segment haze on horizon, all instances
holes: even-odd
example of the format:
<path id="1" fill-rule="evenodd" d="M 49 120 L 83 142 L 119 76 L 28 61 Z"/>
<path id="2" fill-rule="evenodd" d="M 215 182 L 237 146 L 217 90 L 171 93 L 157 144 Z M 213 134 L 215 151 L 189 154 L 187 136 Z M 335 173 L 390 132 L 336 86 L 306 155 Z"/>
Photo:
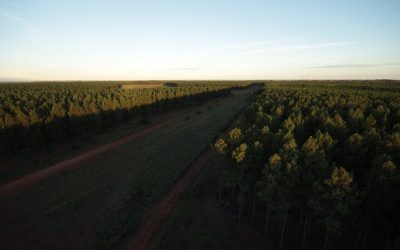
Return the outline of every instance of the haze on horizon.
<path id="1" fill-rule="evenodd" d="M 0 80 L 67 80 L 188 79 L 400 79 L 400 0 L 387 0 L 287 1 L 210 1 L 161 1 L 52 0 L 0 0 Z"/>

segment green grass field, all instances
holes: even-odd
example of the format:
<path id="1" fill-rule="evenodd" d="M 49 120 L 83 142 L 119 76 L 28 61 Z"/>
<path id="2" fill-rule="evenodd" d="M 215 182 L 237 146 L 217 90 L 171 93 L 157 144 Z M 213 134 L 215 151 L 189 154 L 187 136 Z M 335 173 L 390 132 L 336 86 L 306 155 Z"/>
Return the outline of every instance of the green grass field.
<path id="1" fill-rule="evenodd" d="M 106 153 L 82 166 L 50 179 L 32 188 L 9 202 L 3 200 L 1 205 L 8 208 L 2 216 L 6 221 L 1 228 L 1 241 L 12 238 L 13 232 L 18 231 L 17 235 L 21 236 L 21 231 L 30 232 L 23 238 L 9 244 L 15 247 L 15 244 L 30 248 L 26 245 L 29 241 L 30 247 L 87 248 L 91 246 L 97 248 L 110 248 L 122 240 L 124 236 L 133 232 L 143 214 L 176 180 L 193 160 L 203 151 L 246 103 L 247 96 L 231 96 L 201 107 L 190 116 L 181 117 L 177 122 L 156 130 L 150 134 L 125 144 L 116 149 Z M 75 244 L 73 238 L 84 233 L 90 235 L 88 240 L 83 240 L 84 244 L 77 246 L 68 244 Z"/>

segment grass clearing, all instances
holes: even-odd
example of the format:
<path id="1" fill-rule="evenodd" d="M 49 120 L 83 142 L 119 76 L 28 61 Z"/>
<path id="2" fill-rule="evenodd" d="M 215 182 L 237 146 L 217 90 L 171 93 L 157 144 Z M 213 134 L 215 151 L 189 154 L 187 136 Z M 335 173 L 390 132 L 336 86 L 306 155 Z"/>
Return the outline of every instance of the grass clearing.
<path id="1" fill-rule="evenodd" d="M 134 89 L 151 88 L 159 88 L 165 86 L 162 84 L 125 84 L 120 86 L 121 89 Z"/>

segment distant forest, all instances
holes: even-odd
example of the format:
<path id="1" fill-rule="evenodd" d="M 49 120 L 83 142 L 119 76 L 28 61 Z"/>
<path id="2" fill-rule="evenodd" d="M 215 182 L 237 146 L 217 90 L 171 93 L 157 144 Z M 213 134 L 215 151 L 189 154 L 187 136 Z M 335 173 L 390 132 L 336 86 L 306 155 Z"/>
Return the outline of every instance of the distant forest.
<path id="1" fill-rule="evenodd" d="M 86 138 L 134 118 L 141 118 L 145 124 L 149 113 L 159 112 L 203 102 L 209 99 L 229 94 L 231 88 L 238 88 L 246 86 L 252 82 L 246 81 L 231 82 L 227 81 L 202 81 L 192 82 L 188 81 L 174 82 L 146 81 L 121 81 L 113 82 L 65 82 L 9 83 L 0 85 L 0 152 L 9 154 L 20 153 L 40 148 L 49 148 L 59 143 L 65 142 L 73 136 L 78 136 Z M 125 89 L 120 86 L 138 85 L 144 88 Z M 158 85 L 162 87 L 147 88 L 146 86 Z"/>

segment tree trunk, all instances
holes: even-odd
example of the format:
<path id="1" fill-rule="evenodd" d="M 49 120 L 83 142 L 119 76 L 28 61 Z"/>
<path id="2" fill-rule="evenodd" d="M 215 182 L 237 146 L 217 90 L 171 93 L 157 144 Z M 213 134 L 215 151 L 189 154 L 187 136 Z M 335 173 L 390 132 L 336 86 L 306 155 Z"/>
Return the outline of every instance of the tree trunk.
<path id="1" fill-rule="evenodd" d="M 268 232 L 269 220 L 270 211 L 270 207 L 268 205 L 267 210 L 266 218 L 265 227 L 265 239 L 267 239 Z"/>
<path id="2" fill-rule="evenodd" d="M 286 216 L 283 220 L 282 225 L 281 236 L 280 240 L 280 244 L 279 249 L 281 250 L 283 246 L 284 237 L 286 224 L 287 218 Z"/>
<path id="3" fill-rule="evenodd" d="M 327 231 L 326 234 L 324 244 L 323 250 L 326 250 L 327 248 L 329 236 L 329 231 Z"/>
<path id="4" fill-rule="evenodd" d="M 219 204 L 223 203 L 222 202 L 222 187 L 223 185 L 222 184 L 223 182 L 221 177 L 219 180 Z"/>
<path id="5" fill-rule="evenodd" d="M 370 217 L 368 220 L 368 222 L 364 232 L 364 234 L 361 246 L 361 250 L 364 250 L 367 239 L 368 234 L 371 223 L 374 217 L 372 213 Z"/>
<path id="6" fill-rule="evenodd" d="M 242 166 L 241 168 L 241 177 L 240 186 L 239 203 L 239 219 L 238 217 L 239 222 L 241 221 L 242 209 L 242 200 L 243 190 L 243 186 L 244 170 Z"/>
<path id="7" fill-rule="evenodd" d="M 301 233 L 301 228 L 303 220 L 303 209 L 301 209 L 300 217 L 298 227 L 299 232 L 300 230 L 300 235 Z"/>
<path id="8" fill-rule="evenodd" d="M 356 250 L 358 247 L 361 239 L 362 233 L 364 231 L 360 230 L 359 230 L 357 234 L 357 237 L 356 242 L 354 248 L 354 250 Z"/>
<path id="9" fill-rule="evenodd" d="M 302 243 L 301 248 L 302 250 L 305 249 L 306 243 L 306 238 L 309 220 L 309 216 L 306 214 L 305 220 L 304 223 L 303 232 Z"/>
<path id="10" fill-rule="evenodd" d="M 233 205 L 235 201 L 235 187 L 232 187 L 231 190 L 231 199 Z"/>
<path id="11" fill-rule="evenodd" d="M 255 215 L 256 207 L 256 194 L 257 188 L 256 184 L 258 183 L 255 183 L 254 187 L 253 202 L 253 216 Z"/>
<path id="12" fill-rule="evenodd" d="M 309 234 L 311 230 L 312 223 L 312 219 L 313 215 L 311 214 L 310 213 L 309 219 L 307 231 L 307 234 Z"/>
<path id="13" fill-rule="evenodd" d="M 238 214 L 239 212 L 238 218 L 239 222 L 241 221 L 242 207 L 242 187 L 240 187 L 239 202 L 239 210 Z"/>

